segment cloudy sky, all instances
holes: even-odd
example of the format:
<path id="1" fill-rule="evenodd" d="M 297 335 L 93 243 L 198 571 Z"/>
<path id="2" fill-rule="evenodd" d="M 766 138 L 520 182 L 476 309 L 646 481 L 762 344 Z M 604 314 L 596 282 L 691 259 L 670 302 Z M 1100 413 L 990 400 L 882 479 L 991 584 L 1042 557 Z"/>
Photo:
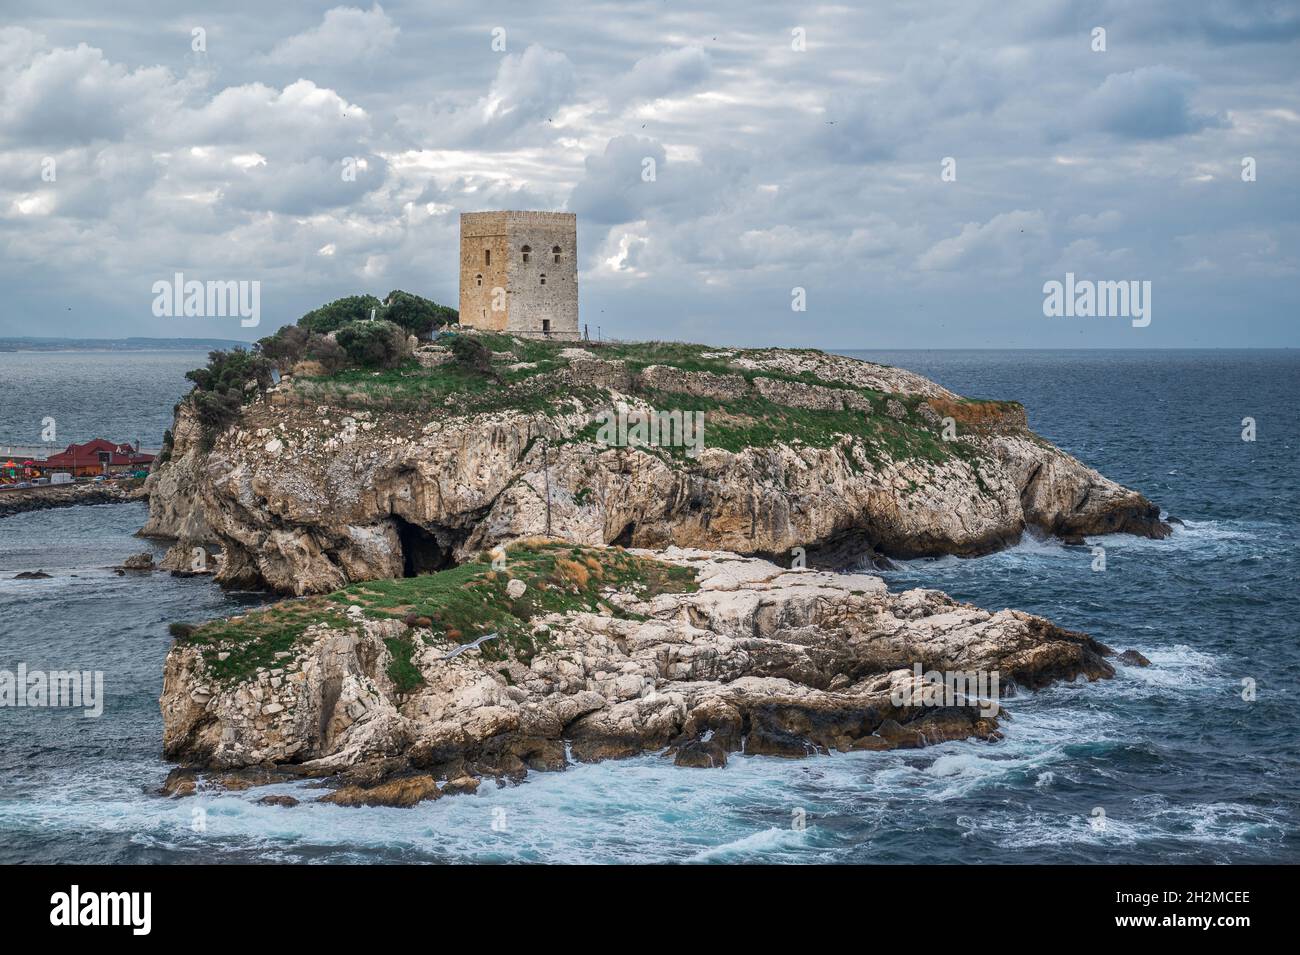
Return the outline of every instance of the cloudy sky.
<path id="1" fill-rule="evenodd" d="M 834 348 L 1300 346 L 1300 66 L 1300 4 L 1259 0 L 904 1 L 835 5 L 766 2 L 468 3 L 392 0 L 376 6 L 256 2 L 0 1 L 0 335 L 258 337 L 339 295 L 404 288 L 455 306 L 459 212 L 501 208 L 576 211 L 579 222 L 581 320 L 605 336 Z M 243 330 L 235 318 L 155 318 L 152 285 L 180 270 L 188 279 L 261 281 L 261 327 Z M 1136 329 L 1127 318 L 1046 318 L 1042 285 L 1069 272 L 1081 279 L 1151 281 L 1151 324 Z M 793 288 L 805 289 L 806 311 L 791 310 Z M 1244 159 L 1253 159 L 1255 181 L 1243 181 Z"/>

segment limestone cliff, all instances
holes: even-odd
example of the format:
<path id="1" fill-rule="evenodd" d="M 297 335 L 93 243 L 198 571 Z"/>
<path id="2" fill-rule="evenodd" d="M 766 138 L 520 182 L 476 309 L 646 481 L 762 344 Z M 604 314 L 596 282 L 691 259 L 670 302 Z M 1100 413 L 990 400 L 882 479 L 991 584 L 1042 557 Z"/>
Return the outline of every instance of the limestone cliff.
<path id="1" fill-rule="evenodd" d="M 990 614 L 927 589 L 890 594 L 877 576 L 783 569 L 765 561 L 722 553 L 674 549 L 656 553 L 528 540 L 486 561 L 412 579 L 353 585 L 339 594 L 284 602 L 237 619 L 207 624 L 177 642 L 167 657 L 162 701 L 165 755 L 203 769 L 331 775 L 348 784 L 327 799 L 347 804 L 404 803 L 440 796 L 443 779 L 469 789 L 479 775 L 510 776 L 661 749 L 683 766 L 722 766 L 734 752 L 792 757 L 822 752 L 912 747 L 961 738 L 997 739 L 1000 696 L 1062 680 L 1113 676 L 1108 647 L 1013 609 Z M 989 697 L 928 695 L 914 669 L 998 675 Z M 471 649 L 464 644 L 496 634 Z"/>
<path id="2" fill-rule="evenodd" d="M 150 477 L 150 517 L 143 533 L 177 540 L 166 566 L 184 570 L 197 544 L 219 550 L 216 572 L 223 583 L 295 594 L 324 593 L 361 580 L 395 577 L 447 567 L 497 543 L 543 533 L 582 544 L 701 548 L 764 556 L 788 564 L 800 548 L 812 566 L 843 566 L 871 556 L 979 555 L 1014 543 L 1026 529 L 1071 538 L 1113 531 L 1160 537 L 1169 531 L 1148 499 L 1109 480 L 1030 432 L 1017 403 L 967 400 L 907 371 L 812 351 L 711 351 L 699 346 L 644 345 L 585 350 L 495 337 L 496 364 L 489 374 L 467 372 L 433 348 L 422 352 L 420 366 L 396 372 L 354 372 L 332 378 L 288 377 L 247 404 L 237 424 L 205 442 L 188 403 L 178 413 L 172 457 Z M 673 447 L 613 446 L 597 432 L 598 415 L 609 410 L 702 412 L 704 447 L 692 455 Z"/>

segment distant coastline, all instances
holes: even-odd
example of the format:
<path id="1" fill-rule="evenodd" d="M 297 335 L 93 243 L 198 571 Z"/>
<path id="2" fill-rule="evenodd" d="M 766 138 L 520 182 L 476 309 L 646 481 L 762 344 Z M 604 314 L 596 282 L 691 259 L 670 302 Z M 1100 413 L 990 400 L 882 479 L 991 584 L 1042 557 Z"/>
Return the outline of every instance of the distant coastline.
<path id="1" fill-rule="evenodd" d="M 41 351 L 47 352 L 92 350 L 101 351 L 146 351 L 169 350 L 183 351 L 225 349 L 236 347 L 250 348 L 251 343 L 246 341 L 206 338 L 163 338 L 131 337 L 115 339 L 49 337 L 0 337 L 0 352 Z"/>

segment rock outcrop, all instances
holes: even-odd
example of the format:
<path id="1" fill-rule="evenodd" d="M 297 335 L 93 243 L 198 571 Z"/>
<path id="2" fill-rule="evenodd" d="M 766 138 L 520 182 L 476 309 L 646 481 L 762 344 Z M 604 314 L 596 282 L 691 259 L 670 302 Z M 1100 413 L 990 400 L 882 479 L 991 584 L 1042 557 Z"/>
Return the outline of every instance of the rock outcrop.
<path id="1" fill-rule="evenodd" d="M 450 365 L 420 366 L 395 386 L 288 379 L 247 404 L 238 423 L 205 443 L 187 402 L 180 407 L 171 459 L 149 476 L 150 516 L 143 533 L 178 541 L 162 567 L 183 570 L 198 545 L 216 549 L 219 582 L 295 594 L 325 593 L 355 581 L 437 570 L 499 543 L 543 532 L 583 544 L 718 549 L 788 562 L 800 550 L 813 566 L 839 566 L 875 556 L 980 555 L 1013 544 L 1027 531 L 1076 539 L 1085 534 L 1123 532 L 1160 537 L 1169 531 L 1152 502 L 1099 474 L 1030 432 L 1019 404 L 963 400 L 935 383 L 902 370 L 813 351 L 692 351 L 678 368 L 664 350 L 694 346 L 629 346 L 596 354 L 574 347 L 538 355 L 543 345 L 517 343 L 521 360 L 498 366 L 500 383 L 487 390 L 441 390 Z M 703 449 L 687 455 L 680 448 L 602 444 L 596 423 L 602 412 L 646 413 L 654 409 L 704 412 Z"/>
<path id="2" fill-rule="evenodd" d="M 138 481 L 124 481 L 120 483 L 72 483 L 57 485 L 43 485 L 30 488 L 0 490 L 0 518 L 32 511 L 75 506 L 126 503 L 144 499 L 147 493 Z"/>
<path id="3" fill-rule="evenodd" d="M 955 739 L 997 739 L 1000 696 L 1065 680 L 1111 677 L 1110 650 L 1088 637 L 1018 611 L 987 612 L 926 589 L 890 594 L 878 576 L 784 569 L 757 558 L 674 548 L 657 553 L 533 543 L 526 561 L 511 549 L 505 573 L 487 564 L 458 568 L 446 587 L 436 575 L 373 594 L 399 609 L 419 600 L 415 592 L 461 593 L 473 583 L 502 591 L 493 606 L 514 608 L 491 625 L 503 634 L 516 621 L 531 634 L 526 650 L 502 640 L 448 658 L 448 651 L 473 635 L 348 602 L 367 599 L 364 584 L 320 603 L 346 612 L 306 627 L 293 643 L 244 673 L 231 673 L 232 652 L 254 661 L 265 649 L 228 624 L 209 640 L 177 641 L 167 658 L 161 703 L 166 757 L 211 771 L 292 766 L 298 775 L 342 774 L 331 800 L 343 805 L 406 805 L 450 791 L 439 780 L 455 781 L 454 790 L 472 790 L 477 776 L 520 777 L 530 770 L 561 770 L 572 760 L 591 761 L 662 750 L 684 767 L 719 767 L 735 752 L 790 757 L 824 752 L 915 747 Z M 991 694 L 978 700 L 968 692 L 944 696 L 921 671 L 994 675 Z M 680 575 L 660 587 L 624 576 L 612 585 L 615 561 L 631 561 L 663 582 L 667 567 Z M 243 625 L 248 633 L 276 634 L 250 620 Z M 575 606 L 544 613 L 566 595 Z M 525 592 L 538 601 L 530 612 L 519 600 Z M 292 601 L 270 614 L 302 610 Z"/>

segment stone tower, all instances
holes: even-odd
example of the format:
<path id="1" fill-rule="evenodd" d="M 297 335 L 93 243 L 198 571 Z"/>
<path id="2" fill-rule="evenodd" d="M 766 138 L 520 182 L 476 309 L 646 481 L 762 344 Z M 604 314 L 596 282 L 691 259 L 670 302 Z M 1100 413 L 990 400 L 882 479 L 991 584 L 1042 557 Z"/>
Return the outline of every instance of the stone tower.
<path id="1" fill-rule="evenodd" d="M 461 241 L 459 319 L 462 325 L 521 336 L 570 340 L 579 338 L 575 214 L 520 211 L 498 211 L 460 214 Z"/>

